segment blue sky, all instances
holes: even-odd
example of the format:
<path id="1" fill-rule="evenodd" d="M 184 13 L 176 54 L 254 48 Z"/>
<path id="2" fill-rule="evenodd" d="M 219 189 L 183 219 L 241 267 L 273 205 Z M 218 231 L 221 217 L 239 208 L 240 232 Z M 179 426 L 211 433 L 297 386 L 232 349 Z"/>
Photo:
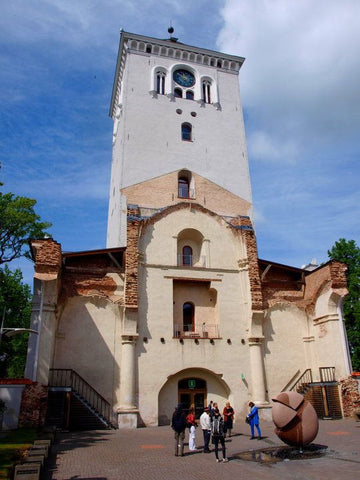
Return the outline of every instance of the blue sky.
<path id="1" fill-rule="evenodd" d="M 168 39 L 167 28 L 171 23 L 180 42 L 246 57 L 240 73 L 240 85 L 244 111 L 255 214 L 255 224 L 260 258 L 300 267 L 315 258 L 320 262 L 327 261 L 327 250 L 341 237 L 359 242 L 360 77 L 359 47 L 360 43 L 360 2 L 355 0 L 202 0 L 125 0 L 14 0 L 0 4 L 0 133 L 1 163 L 0 180 L 4 182 L 4 190 L 37 199 L 37 211 L 44 220 L 52 222 L 51 234 L 66 252 L 105 248 L 109 182 L 111 161 L 112 121 L 108 115 L 120 30 Z M 22 268 L 25 281 L 31 282 L 33 267 L 29 261 L 22 260 L 9 265 Z"/>

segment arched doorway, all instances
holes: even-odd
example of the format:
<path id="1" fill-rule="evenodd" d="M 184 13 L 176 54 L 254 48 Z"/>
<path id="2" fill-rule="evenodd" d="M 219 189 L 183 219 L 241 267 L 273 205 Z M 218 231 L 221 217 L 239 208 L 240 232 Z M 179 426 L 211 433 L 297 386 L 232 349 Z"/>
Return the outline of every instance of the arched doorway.
<path id="1" fill-rule="evenodd" d="M 178 381 L 178 402 L 183 404 L 184 410 L 187 411 L 192 403 L 195 405 L 195 414 L 196 418 L 199 418 L 203 411 L 204 407 L 207 403 L 207 386 L 206 381 L 200 378 L 190 377 Z"/>

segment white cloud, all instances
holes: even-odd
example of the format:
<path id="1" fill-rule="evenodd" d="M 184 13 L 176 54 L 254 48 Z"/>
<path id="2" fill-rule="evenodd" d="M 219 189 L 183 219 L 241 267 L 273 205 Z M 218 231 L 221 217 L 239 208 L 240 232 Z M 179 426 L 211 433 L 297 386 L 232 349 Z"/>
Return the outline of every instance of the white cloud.
<path id="1" fill-rule="evenodd" d="M 305 137 L 316 134 L 318 143 L 339 141 L 339 135 L 357 136 L 360 126 L 360 116 L 358 106 L 360 102 L 360 65 L 356 45 L 360 45 L 360 2 L 356 0 L 301 0 L 297 1 L 281 0 L 227 0 L 222 11 L 224 26 L 218 38 L 220 49 L 248 57 L 240 74 L 245 109 L 249 109 L 250 123 L 256 115 L 256 121 L 266 125 L 270 136 L 275 132 L 292 137 L 300 146 Z"/>
<path id="2" fill-rule="evenodd" d="M 250 155 L 253 159 L 258 160 L 274 162 L 283 162 L 294 163 L 298 154 L 296 146 L 291 140 L 276 140 L 274 136 L 270 136 L 266 131 L 254 131 L 248 135 L 247 141 Z"/>

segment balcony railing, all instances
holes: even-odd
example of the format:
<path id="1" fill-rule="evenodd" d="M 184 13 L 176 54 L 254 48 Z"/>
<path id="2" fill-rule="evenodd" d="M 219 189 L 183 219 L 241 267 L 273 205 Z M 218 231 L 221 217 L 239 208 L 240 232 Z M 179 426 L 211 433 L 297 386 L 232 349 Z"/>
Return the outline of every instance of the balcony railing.
<path id="1" fill-rule="evenodd" d="M 335 382 L 335 367 L 319 367 L 320 379 L 321 382 Z"/>
<path id="2" fill-rule="evenodd" d="M 181 324 L 174 324 L 174 338 L 220 338 L 218 324 L 207 324 L 199 326 L 195 326 L 195 328 Z"/>
<path id="3" fill-rule="evenodd" d="M 195 257 L 192 255 L 186 255 L 178 254 L 177 259 L 177 265 L 179 266 L 192 267 L 201 267 L 205 268 L 206 266 L 206 258 L 205 256 Z"/>

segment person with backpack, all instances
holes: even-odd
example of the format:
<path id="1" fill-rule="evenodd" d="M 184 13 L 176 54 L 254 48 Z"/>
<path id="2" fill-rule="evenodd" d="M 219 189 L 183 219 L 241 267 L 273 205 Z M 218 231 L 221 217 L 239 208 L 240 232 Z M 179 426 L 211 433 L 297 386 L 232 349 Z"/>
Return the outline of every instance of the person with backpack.
<path id="1" fill-rule="evenodd" d="M 183 410 L 183 404 L 179 403 L 174 412 L 172 417 L 172 421 L 171 426 L 175 433 L 174 437 L 175 439 L 175 456 L 184 456 L 184 447 L 185 431 L 187 424 L 185 414 Z"/>
<path id="2" fill-rule="evenodd" d="M 226 451 L 224 433 L 224 422 L 221 416 L 218 408 L 215 408 L 214 410 L 211 424 L 212 442 L 215 448 L 215 452 L 216 462 L 220 462 L 218 452 L 219 442 L 221 443 L 223 459 L 223 462 L 228 462 L 226 455 Z"/>
<path id="3" fill-rule="evenodd" d="M 190 406 L 188 415 L 186 417 L 187 426 L 189 427 L 189 449 L 190 451 L 194 451 L 196 450 L 195 441 L 195 433 L 197 425 L 197 423 L 195 419 L 195 408 L 194 404 L 191 404 Z"/>

